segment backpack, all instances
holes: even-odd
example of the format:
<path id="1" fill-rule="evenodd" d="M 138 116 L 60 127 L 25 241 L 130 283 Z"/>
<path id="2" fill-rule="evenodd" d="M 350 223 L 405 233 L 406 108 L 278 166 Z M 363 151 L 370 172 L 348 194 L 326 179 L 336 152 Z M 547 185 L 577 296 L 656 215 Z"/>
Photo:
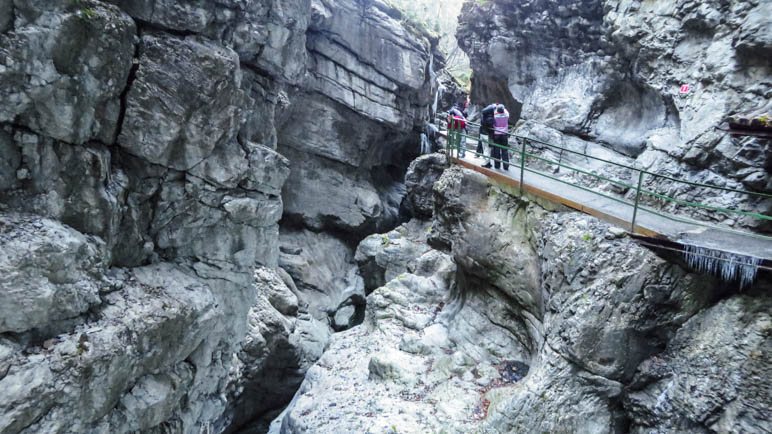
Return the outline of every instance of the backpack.
<path id="1" fill-rule="evenodd" d="M 459 116 L 453 115 L 451 119 L 453 119 L 452 120 L 450 124 L 453 129 L 458 129 L 462 130 L 466 128 L 466 122 L 464 118 Z"/>
<path id="2" fill-rule="evenodd" d="M 495 112 L 496 104 L 491 104 L 481 111 L 482 118 L 481 119 L 481 126 L 493 129 L 495 125 Z"/>

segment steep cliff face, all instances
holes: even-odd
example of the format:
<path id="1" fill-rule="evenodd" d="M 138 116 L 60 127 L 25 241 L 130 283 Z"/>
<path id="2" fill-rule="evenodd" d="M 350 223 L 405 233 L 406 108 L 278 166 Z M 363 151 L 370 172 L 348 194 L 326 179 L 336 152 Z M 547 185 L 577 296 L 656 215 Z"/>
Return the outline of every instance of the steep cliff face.
<path id="1" fill-rule="evenodd" d="M 346 232 L 360 238 L 378 228 L 393 226 L 397 223 L 403 173 L 408 164 L 418 153 L 418 133 L 430 114 L 426 109 L 432 101 L 431 63 L 435 41 L 431 41 L 417 30 L 404 27 L 399 12 L 377 2 L 369 6 L 362 2 L 316 0 L 311 3 L 311 19 L 308 34 L 308 73 L 301 87 L 290 95 L 291 104 L 280 113 L 279 151 L 302 164 L 295 164 L 285 190 L 285 215 L 314 230 L 328 229 Z"/>
<path id="2" fill-rule="evenodd" d="M 290 218 L 302 210 L 313 230 L 328 226 L 312 222 L 342 221 L 341 227 L 363 230 L 393 221 L 400 174 L 391 168 L 405 167 L 401 154 L 413 128 L 425 118 L 430 99 L 431 40 L 404 29 L 397 13 L 380 4 L 294 0 L 246 1 L 90 0 L 66 2 L 0 0 L 0 311 L 0 432 L 205 432 L 234 429 L 286 403 L 308 367 L 322 353 L 330 332 L 328 323 L 280 265 L 279 222 L 286 208 Z M 381 190 L 373 186 L 383 178 L 392 181 L 394 188 Z M 361 192 L 346 188 L 361 179 Z"/>
<path id="3" fill-rule="evenodd" d="M 468 1 L 462 13 L 458 36 L 460 46 L 471 56 L 474 73 L 473 99 L 477 102 L 502 101 L 517 109 L 525 123 L 518 132 L 591 154 L 598 145 L 614 151 L 605 155 L 620 162 L 689 181 L 762 192 L 770 190 L 768 139 L 736 138 L 715 129 L 729 115 L 757 110 L 770 111 L 768 102 L 772 67 L 769 62 L 770 30 L 758 21 L 769 13 L 769 2 L 751 0 L 738 2 L 594 0 L 561 2 L 496 0 L 483 4 Z M 698 199 L 710 205 L 769 212 L 770 202 L 739 194 L 696 188 L 660 178 L 645 180 L 647 188 L 686 200 Z M 744 225 L 770 231 L 761 221 L 696 211 L 701 217 L 729 225 Z M 688 93 L 681 93 L 681 85 L 690 85 Z M 665 204 L 668 209 L 677 210 L 676 204 Z"/>
<path id="4" fill-rule="evenodd" d="M 428 118 L 435 88 L 433 66 L 436 42 L 417 28 L 408 25 L 400 12 L 379 2 L 313 0 L 311 4 L 307 43 L 306 74 L 298 85 L 287 90 L 287 104 L 277 111 L 278 151 L 294 162 L 282 195 L 285 207 L 282 227 L 280 265 L 289 275 L 308 303 L 313 316 L 339 331 L 361 321 L 364 307 L 365 290 L 353 259 L 356 243 L 374 231 L 392 228 L 400 221 L 400 206 L 405 194 L 404 174 L 410 161 L 419 153 L 419 134 Z"/>
<path id="5" fill-rule="evenodd" d="M 366 282 L 379 286 L 368 297 L 366 319 L 362 326 L 334 335 L 328 350 L 311 370 L 286 412 L 273 423 L 271 433 L 384 431 L 389 432 L 573 432 L 603 433 L 644 432 L 762 432 L 771 428 L 764 409 L 769 396 L 769 364 L 763 361 L 769 346 L 768 284 L 760 283 L 746 291 L 688 271 L 637 244 L 622 232 L 593 218 L 514 197 L 492 185 L 480 174 L 456 168 L 431 170 L 433 155 L 416 160 L 415 168 L 430 174 L 426 186 L 434 184 L 434 216 L 428 220 L 415 219 L 386 234 L 369 236 L 359 246 L 356 256 Z M 410 193 L 427 198 L 420 188 Z"/>

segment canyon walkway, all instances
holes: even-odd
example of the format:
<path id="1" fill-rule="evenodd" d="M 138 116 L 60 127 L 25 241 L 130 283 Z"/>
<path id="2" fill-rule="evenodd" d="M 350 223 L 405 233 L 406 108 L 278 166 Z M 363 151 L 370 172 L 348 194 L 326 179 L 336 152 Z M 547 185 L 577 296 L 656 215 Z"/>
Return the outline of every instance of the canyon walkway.
<path id="1" fill-rule="evenodd" d="M 658 177 L 670 185 L 679 184 L 702 190 L 711 190 L 732 195 L 750 195 L 760 202 L 772 200 L 772 195 L 713 186 L 681 180 L 547 143 L 531 138 L 510 134 L 510 148 L 511 160 L 508 170 L 482 167 L 484 160 L 474 150 L 477 145 L 477 138 L 458 131 L 443 129 L 439 134 L 446 138 L 452 162 L 485 175 L 495 182 L 521 194 L 527 194 L 589 214 L 626 230 L 644 243 L 656 247 L 685 253 L 695 263 L 734 278 L 744 273 L 761 269 L 772 271 L 772 237 L 744 230 L 735 229 L 710 222 L 720 216 L 748 221 L 770 221 L 772 217 L 753 210 L 740 210 L 673 197 L 674 193 L 666 194 L 656 192 L 654 186 Z M 466 156 L 459 156 L 459 148 L 466 141 Z M 578 167 L 577 160 L 588 162 L 592 168 Z M 692 211 L 688 217 L 674 214 L 682 211 Z M 557 156 L 556 161 L 548 157 Z"/>

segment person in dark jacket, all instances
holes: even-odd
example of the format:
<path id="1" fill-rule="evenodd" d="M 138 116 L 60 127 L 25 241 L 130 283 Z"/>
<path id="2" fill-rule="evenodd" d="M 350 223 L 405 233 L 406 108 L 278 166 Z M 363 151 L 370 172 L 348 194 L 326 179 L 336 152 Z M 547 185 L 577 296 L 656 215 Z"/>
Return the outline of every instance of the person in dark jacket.
<path id="1" fill-rule="evenodd" d="M 481 120 L 480 133 L 478 139 L 477 153 L 481 155 L 485 159 L 486 163 L 483 167 L 490 168 L 491 166 L 490 161 L 486 156 L 486 149 L 488 154 L 490 157 L 490 148 L 489 144 L 491 140 L 495 122 L 495 113 L 497 105 L 496 103 L 486 106 L 481 112 Z"/>
<path id="2" fill-rule="evenodd" d="M 500 162 L 503 163 L 503 169 L 508 171 L 509 163 L 508 140 L 508 132 L 509 114 L 504 105 L 499 104 L 496 108 L 496 112 L 494 116 L 494 124 L 493 141 L 497 146 L 491 146 L 491 156 L 494 160 L 494 167 L 499 170 Z"/>

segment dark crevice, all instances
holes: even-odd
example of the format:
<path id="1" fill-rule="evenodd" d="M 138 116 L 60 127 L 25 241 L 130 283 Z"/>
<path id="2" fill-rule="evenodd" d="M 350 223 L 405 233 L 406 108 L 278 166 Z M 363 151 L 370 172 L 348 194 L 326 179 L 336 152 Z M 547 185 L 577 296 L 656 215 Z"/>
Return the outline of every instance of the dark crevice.
<path id="1" fill-rule="evenodd" d="M 137 27 L 134 56 L 132 58 L 132 65 L 130 68 L 126 84 L 120 96 L 120 110 L 115 133 L 113 139 L 113 145 L 116 145 L 119 137 L 123 129 L 126 114 L 128 94 L 136 79 L 138 70 L 140 65 L 140 53 L 141 39 L 140 28 Z"/>
<path id="2" fill-rule="evenodd" d="M 9 6 L 10 8 L 8 12 L 8 20 L 6 23 L 0 22 L 0 34 L 3 34 L 11 32 L 15 30 L 16 12 L 15 7 L 12 2 Z"/>
<path id="3" fill-rule="evenodd" d="M 259 76 L 272 80 L 274 79 L 273 75 L 267 70 L 256 65 L 252 63 L 241 61 L 239 66 L 243 69 L 249 70 Z"/>
<path id="4" fill-rule="evenodd" d="M 48 137 L 38 133 L 27 126 L 14 121 L 14 122 L 0 124 L 3 125 L 8 126 L 15 132 L 20 132 L 34 135 L 44 137 Z M 68 144 L 74 145 L 75 144 L 69 143 Z M 52 140 L 57 140 L 56 138 Z M 61 142 L 66 143 L 68 142 Z"/>
<path id="5" fill-rule="evenodd" d="M 170 28 L 154 23 L 135 18 L 134 19 L 137 25 L 138 31 L 142 32 L 153 33 L 163 33 L 179 37 L 184 39 L 185 38 L 193 36 L 201 36 L 200 34 L 192 31 L 175 29 Z"/>

